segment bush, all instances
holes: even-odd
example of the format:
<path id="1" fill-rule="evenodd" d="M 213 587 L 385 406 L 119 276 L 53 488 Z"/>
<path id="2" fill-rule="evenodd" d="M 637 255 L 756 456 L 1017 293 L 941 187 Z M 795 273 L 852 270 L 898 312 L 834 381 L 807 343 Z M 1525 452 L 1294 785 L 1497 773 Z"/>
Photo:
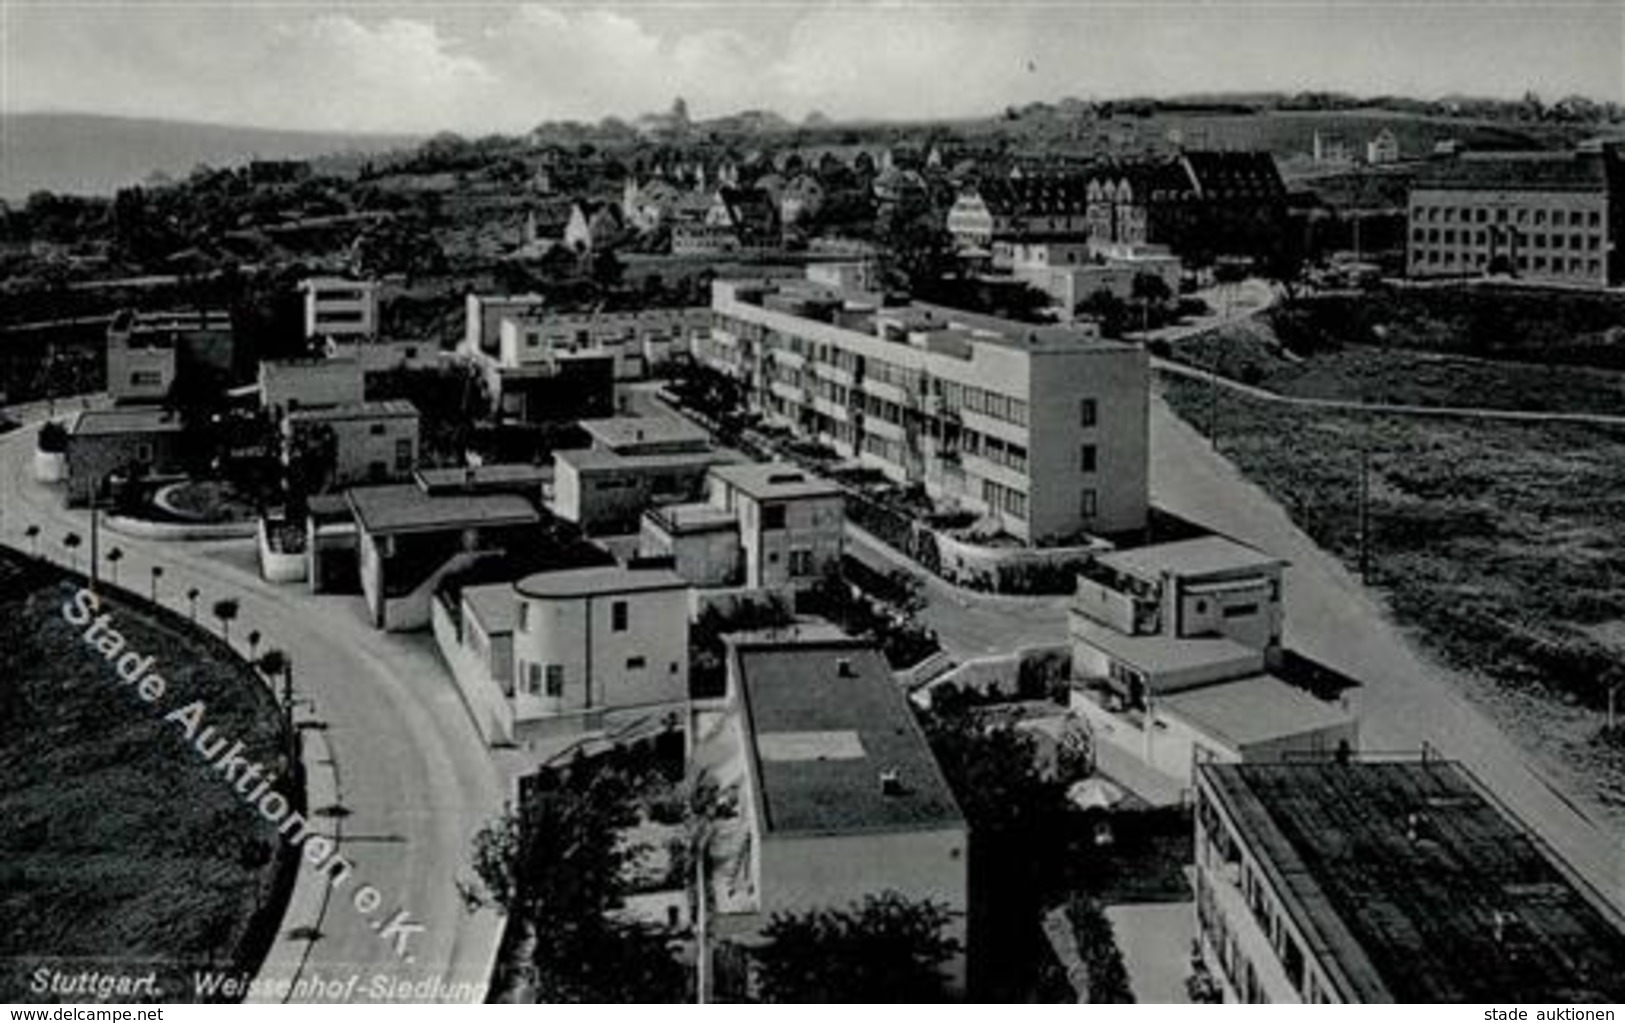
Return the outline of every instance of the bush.
<path id="1" fill-rule="evenodd" d="M 60 422 L 53 420 L 43 425 L 39 432 L 37 442 L 38 450 L 45 453 L 58 454 L 65 452 L 68 438 L 68 431 Z"/>

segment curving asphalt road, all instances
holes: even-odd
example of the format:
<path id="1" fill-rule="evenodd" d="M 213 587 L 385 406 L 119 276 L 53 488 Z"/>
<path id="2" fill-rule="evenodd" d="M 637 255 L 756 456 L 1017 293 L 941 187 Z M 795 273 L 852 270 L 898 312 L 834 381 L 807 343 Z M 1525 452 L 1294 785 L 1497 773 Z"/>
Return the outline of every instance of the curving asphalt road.
<path id="1" fill-rule="evenodd" d="M 188 587 L 200 589 L 199 616 L 217 599 L 233 596 L 242 605 L 233 640 L 257 629 L 263 636 L 260 649 L 279 648 L 292 657 L 302 727 L 323 733 L 338 791 L 312 798 L 337 800 L 326 816 L 342 834 L 340 852 L 355 865 L 354 879 L 322 902 L 318 875 L 302 875 L 296 904 L 316 893 L 315 916 L 290 916 L 260 976 L 269 981 L 303 981 L 298 1000 L 360 1000 L 409 994 L 482 1001 L 500 934 L 500 921 L 490 911 L 471 914 L 464 909 L 456 884 L 469 878 L 471 836 L 500 809 L 510 787 L 507 772 L 479 738 L 428 637 L 379 634 L 364 622 L 359 597 L 311 595 L 300 586 L 275 586 L 260 580 L 251 547 L 240 541 L 187 543 L 143 541 L 102 530 L 102 549 L 122 548 L 119 576 L 132 590 L 148 593 L 151 565 L 163 565 L 159 600 L 184 612 Z M 68 560 L 60 539 L 71 530 L 88 540 L 88 514 L 64 509 L 57 491 L 33 481 L 34 430 L 31 426 L 0 438 L 0 541 L 27 552 L 34 546 L 23 534 L 29 524 L 40 526 L 39 552 L 58 561 Z M 368 914 L 354 907 L 362 883 L 376 889 L 381 902 Z M 382 936 L 398 909 L 423 930 L 399 927 L 387 937 Z M 82 567 L 88 550 L 80 547 L 77 560 Z M 305 921 L 319 919 L 314 935 Z"/>

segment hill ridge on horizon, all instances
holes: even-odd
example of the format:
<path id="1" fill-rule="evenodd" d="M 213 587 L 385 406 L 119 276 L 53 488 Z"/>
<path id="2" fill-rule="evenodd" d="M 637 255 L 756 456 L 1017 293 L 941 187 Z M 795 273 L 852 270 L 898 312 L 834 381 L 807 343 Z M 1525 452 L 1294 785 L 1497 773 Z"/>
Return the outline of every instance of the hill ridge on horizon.
<path id="1" fill-rule="evenodd" d="M 310 158 L 344 153 L 379 152 L 417 144 L 422 136 L 407 134 L 284 129 L 88 112 L 0 112 L 0 198 L 16 202 L 39 190 L 73 194 L 107 195 L 124 186 L 139 183 L 157 171 L 180 177 L 199 164 L 232 165 L 251 159 Z"/>

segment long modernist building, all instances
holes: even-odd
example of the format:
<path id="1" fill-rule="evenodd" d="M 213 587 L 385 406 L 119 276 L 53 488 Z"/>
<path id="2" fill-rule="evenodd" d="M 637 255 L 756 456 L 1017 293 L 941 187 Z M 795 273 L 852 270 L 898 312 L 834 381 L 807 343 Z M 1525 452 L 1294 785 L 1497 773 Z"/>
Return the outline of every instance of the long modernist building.
<path id="1" fill-rule="evenodd" d="M 1198 925 L 1203 956 L 1228 1000 L 1252 1002 L 1553 1003 L 1619 1002 L 1625 996 L 1625 923 L 1617 909 L 1591 888 L 1456 763 L 1436 760 L 1343 763 L 1321 760 L 1292 763 L 1197 764 L 1196 843 Z"/>
<path id="2" fill-rule="evenodd" d="M 1031 543 L 1057 541 L 1083 533 L 1110 533 L 1141 528 L 1147 515 L 1148 363 L 1143 349 L 1102 339 L 1091 325 L 1031 325 L 920 303 L 889 304 L 874 294 L 836 289 L 810 281 L 717 281 L 713 286 L 713 326 L 710 336 L 695 343 L 699 359 L 744 381 L 753 406 L 770 418 L 881 471 L 898 482 L 923 484 L 932 497 L 996 519 L 1007 533 Z"/>

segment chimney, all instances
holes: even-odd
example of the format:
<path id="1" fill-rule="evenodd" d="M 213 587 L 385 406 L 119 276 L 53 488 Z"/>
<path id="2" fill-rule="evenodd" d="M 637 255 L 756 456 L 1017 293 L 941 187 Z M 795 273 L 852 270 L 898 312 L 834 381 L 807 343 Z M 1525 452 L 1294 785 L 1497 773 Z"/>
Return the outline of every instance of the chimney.
<path id="1" fill-rule="evenodd" d="M 879 777 L 882 795 L 892 797 L 904 795 L 904 789 L 898 770 L 888 768 L 880 772 Z"/>
<path id="2" fill-rule="evenodd" d="M 837 660 L 836 669 L 837 677 L 850 679 L 857 677 L 852 663 L 850 659 L 844 657 Z"/>

